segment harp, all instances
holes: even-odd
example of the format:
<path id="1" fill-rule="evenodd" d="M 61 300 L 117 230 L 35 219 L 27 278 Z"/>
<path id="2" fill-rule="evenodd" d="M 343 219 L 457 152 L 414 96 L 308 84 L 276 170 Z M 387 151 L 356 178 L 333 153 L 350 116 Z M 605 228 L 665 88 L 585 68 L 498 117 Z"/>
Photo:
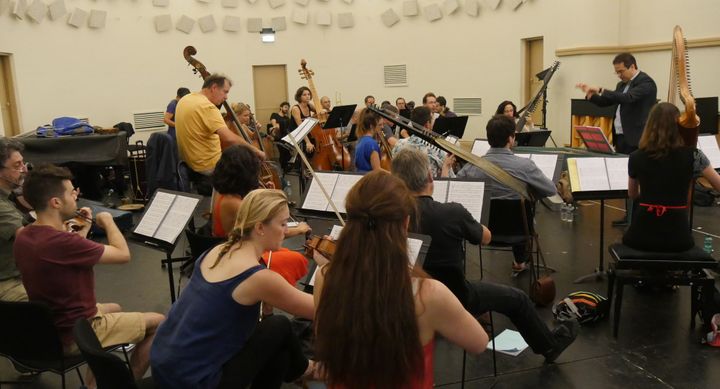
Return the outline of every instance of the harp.
<path id="1" fill-rule="evenodd" d="M 690 79 L 689 59 L 687 51 L 687 41 L 683 34 L 681 27 L 676 25 L 673 30 L 672 53 L 669 84 L 668 89 L 668 102 L 677 105 L 678 96 L 685 110 L 678 119 L 678 128 L 686 146 L 696 147 L 699 130 L 700 120 L 696 112 L 696 106 L 695 99 L 692 94 L 691 80 Z"/>

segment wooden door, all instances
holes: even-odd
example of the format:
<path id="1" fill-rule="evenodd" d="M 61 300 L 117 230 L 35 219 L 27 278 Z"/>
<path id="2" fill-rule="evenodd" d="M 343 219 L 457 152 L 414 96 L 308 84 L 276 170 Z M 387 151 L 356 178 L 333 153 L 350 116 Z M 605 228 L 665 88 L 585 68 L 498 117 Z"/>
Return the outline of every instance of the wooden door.
<path id="1" fill-rule="evenodd" d="M 280 104 L 284 101 L 288 101 L 288 90 L 286 65 L 253 65 L 253 76 L 254 98 L 255 106 L 252 108 L 255 113 L 257 119 L 265 126 L 269 123 L 271 114 L 278 111 Z"/>
<path id="2" fill-rule="evenodd" d="M 20 133 L 18 110 L 15 94 L 15 90 L 12 77 L 10 55 L 0 54 L 0 112 L 1 126 L 0 130 L 4 130 L 5 137 L 10 137 Z"/>
<path id="3" fill-rule="evenodd" d="M 523 87 L 524 93 L 524 100 L 518 104 L 518 109 L 528 103 L 536 94 L 542 85 L 542 81 L 537 79 L 536 74 L 540 73 L 544 68 L 543 57 L 543 50 L 544 48 L 543 37 L 525 39 L 525 66 Z M 536 127 L 542 126 L 542 99 L 541 99 L 532 117 Z"/>

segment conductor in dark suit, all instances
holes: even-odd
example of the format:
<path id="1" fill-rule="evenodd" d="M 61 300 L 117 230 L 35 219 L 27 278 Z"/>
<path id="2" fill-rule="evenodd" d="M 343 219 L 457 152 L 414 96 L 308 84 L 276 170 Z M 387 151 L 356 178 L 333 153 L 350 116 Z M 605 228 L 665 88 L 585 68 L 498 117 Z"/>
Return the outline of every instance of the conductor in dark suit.
<path id="1" fill-rule="evenodd" d="M 612 60 L 615 72 L 621 80 L 613 91 L 579 82 L 577 86 L 586 94 L 585 98 L 599 106 L 606 106 L 617 105 L 612 129 L 613 143 L 617 152 L 624 154 L 630 154 L 637 149 L 650 109 L 656 104 L 657 96 L 657 88 L 653 78 L 638 69 L 635 57 L 629 53 L 620 53 Z M 612 223 L 616 225 L 627 225 L 627 214 L 625 219 Z"/>

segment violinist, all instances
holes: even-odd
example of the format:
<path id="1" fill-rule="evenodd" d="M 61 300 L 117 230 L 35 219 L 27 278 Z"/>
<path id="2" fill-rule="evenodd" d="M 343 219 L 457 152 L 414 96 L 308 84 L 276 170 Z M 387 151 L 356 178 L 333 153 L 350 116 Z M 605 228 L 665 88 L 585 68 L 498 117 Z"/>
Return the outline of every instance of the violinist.
<path id="1" fill-rule="evenodd" d="M 386 141 L 390 147 L 392 149 L 398 141 L 395 135 L 394 123 L 388 119 L 382 118 L 383 126 L 382 131 Z M 384 109 L 384 111 L 389 112 L 397 116 L 399 113 L 396 107 L 391 105 L 387 105 Z"/>
<path id="2" fill-rule="evenodd" d="M 205 176 L 210 176 L 220 156 L 222 149 L 237 144 L 246 144 L 247 142 L 239 135 L 230 130 L 224 121 L 220 111 L 217 107 L 225 101 L 232 85 L 231 80 L 223 75 L 214 74 L 209 76 L 205 80 L 201 91 L 184 96 L 178 103 L 175 115 L 177 143 L 180 156 L 192 171 Z M 257 149 L 253 151 L 262 159 L 265 159 L 265 153 Z"/>
<path id="3" fill-rule="evenodd" d="M 236 215 L 242 204 L 243 200 L 249 192 L 261 186 L 258 178 L 260 167 L 260 161 L 249 147 L 237 145 L 224 150 L 212 176 L 212 184 L 215 191 L 212 204 L 212 235 L 218 237 L 224 237 L 232 230 Z M 263 252 L 262 257 L 265 265 L 270 261 L 270 269 L 278 273 L 293 286 L 306 275 L 308 262 L 302 254 L 281 247 L 271 252 Z M 286 236 L 290 237 L 309 233 L 311 230 L 308 224 L 303 222 L 294 227 L 288 229 Z M 272 186 L 267 183 L 262 184 L 266 186 Z"/>
<path id="4" fill-rule="evenodd" d="M 377 133 L 382 131 L 382 122 L 377 114 L 367 109 L 363 109 L 359 116 L 356 134 L 358 139 L 355 151 L 355 163 L 356 171 L 364 173 L 376 170 L 383 170 L 381 166 L 381 161 L 380 148 L 374 136 Z"/>
<path id="5" fill-rule="evenodd" d="M 269 132 L 275 141 L 280 141 L 283 137 L 287 135 L 291 120 L 289 114 L 290 106 L 288 102 L 285 101 L 280 104 L 279 111 L 272 114 L 270 118 L 270 127 Z M 291 157 L 290 151 L 284 147 L 278 147 L 279 157 L 279 161 L 284 172 L 285 172 L 289 169 L 288 164 Z"/>

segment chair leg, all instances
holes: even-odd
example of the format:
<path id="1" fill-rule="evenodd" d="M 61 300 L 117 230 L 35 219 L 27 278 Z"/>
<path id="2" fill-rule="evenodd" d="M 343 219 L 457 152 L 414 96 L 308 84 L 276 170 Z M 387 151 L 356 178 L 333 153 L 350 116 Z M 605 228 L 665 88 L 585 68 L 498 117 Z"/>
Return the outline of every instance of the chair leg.
<path id="1" fill-rule="evenodd" d="M 484 277 L 483 263 L 482 252 L 482 247 L 479 243 L 478 247 L 479 253 L 479 261 L 480 269 L 481 281 Z"/>
<path id="2" fill-rule="evenodd" d="M 699 287 L 695 284 L 691 284 L 691 306 L 690 308 L 691 312 L 690 330 L 694 329 L 695 325 L 695 321 L 698 310 L 699 302 L 699 296 L 701 292 L 699 294 Z"/>
<path id="3" fill-rule="evenodd" d="M 65 374 L 65 372 L 62 372 L 61 374 L 61 378 L 62 388 L 65 389 L 66 389 Z"/>
<path id="4" fill-rule="evenodd" d="M 615 283 L 615 273 L 614 268 L 610 267 L 607 272 L 608 280 L 607 298 L 608 302 L 608 306 L 612 306 L 613 295 Z"/>
<path id="5" fill-rule="evenodd" d="M 624 284 L 624 280 L 617 280 L 615 305 L 615 309 L 613 321 L 613 337 L 616 338 L 618 333 L 620 319 L 621 309 L 623 294 Z"/>
<path id="6" fill-rule="evenodd" d="M 490 325 L 491 329 L 492 343 L 493 347 L 492 349 L 493 371 L 493 377 L 497 377 L 496 353 L 494 325 L 492 311 L 489 311 Z"/>
<path id="7" fill-rule="evenodd" d="M 81 372 L 79 367 L 75 367 L 77 368 L 75 369 L 77 373 L 82 386 L 85 386 L 84 380 Z M 89 369 L 89 366 L 88 367 Z"/>
<path id="8" fill-rule="evenodd" d="M 461 389 L 464 389 L 465 382 L 465 378 L 466 364 L 467 354 L 466 350 L 463 349 L 462 367 L 461 380 Z"/>

